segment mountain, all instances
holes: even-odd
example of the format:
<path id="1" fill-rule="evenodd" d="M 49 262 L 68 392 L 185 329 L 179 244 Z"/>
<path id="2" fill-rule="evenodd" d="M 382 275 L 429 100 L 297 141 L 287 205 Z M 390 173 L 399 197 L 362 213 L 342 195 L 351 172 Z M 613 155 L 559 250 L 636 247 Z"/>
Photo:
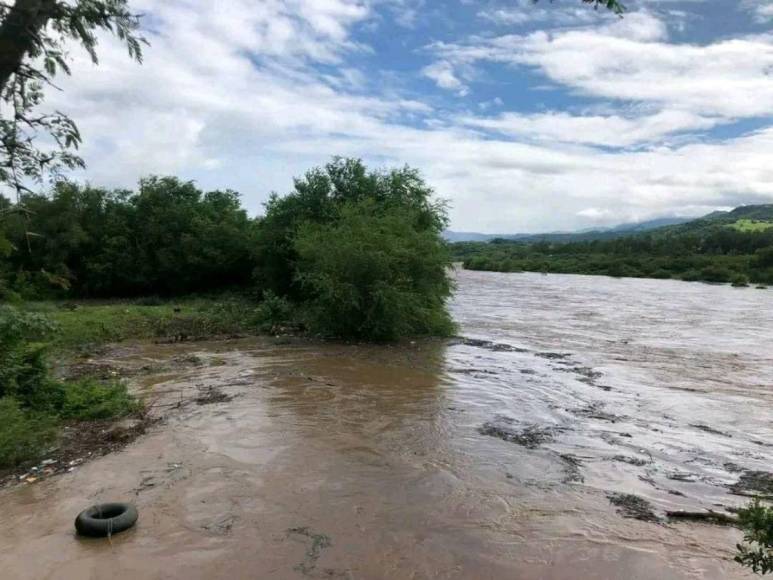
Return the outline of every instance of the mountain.
<path id="1" fill-rule="evenodd" d="M 676 227 L 663 228 L 663 232 L 676 233 L 693 233 L 701 230 L 732 226 L 738 229 L 746 229 L 755 225 L 760 226 L 765 230 L 767 224 L 773 224 L 773 204 L 759 204 L 755 205 L 740 206 L 728 212 L 713 212 L 700 218 L 695 219 Z"/>
<path id="2" fill-rule="evenodd" d="M 723 227 L 731 227 L 743 231 L 758 231 L 773 227 L 773 203 L 741 206 L 729 211 L 716 211 L 698 218 L 676 217 L 666 217 L 640 222 L 622 224 L 612 227 L 580 230 L 572 232 L 552 232 L 536 234 L 488 234 L 472 232 L 456 232 L 448 230 L 443 233 L 445 239 L 451 242 L 497 242 L 514 241 L 526 243 L 536 243 L 541 242 L 564 243 L 586 241 L 607 240 L 630 236 L 646 232 L 653 232 L 666 234 L 699 233 L 703 231 Z"/>
<path id="3" fill-rule="evenodd" d="M 557 242 L 590 241 L 599 239 L 609 239 L 651 230 L 667 226 L 682 224 L 688 222 L 694 218 L 680 217 L 665 217 L 641 222 L 625 223 L 609 228 L 597 228 L 585 229 L 572 232 L 553 232 L 534 234 L 519 233 L 515 234 L 488 234 L 473 232 L 458 232 L 447 230 L 442 234 L 448 242 L 465 242 L 469 241 L 484 242 L 498 239 L 502 240 L 519 241 L 530 243 L 544 241 Z"/>
<path id="4" fill-rule="evenodd" d="M 642 222 L 622 224 L 609 229 L 608 231 L 617 232 L 639 232 L 651 230 L 666 226 L 682 224 L 693 220 L 695 218 L 679 217 L 665 217 Z"/>

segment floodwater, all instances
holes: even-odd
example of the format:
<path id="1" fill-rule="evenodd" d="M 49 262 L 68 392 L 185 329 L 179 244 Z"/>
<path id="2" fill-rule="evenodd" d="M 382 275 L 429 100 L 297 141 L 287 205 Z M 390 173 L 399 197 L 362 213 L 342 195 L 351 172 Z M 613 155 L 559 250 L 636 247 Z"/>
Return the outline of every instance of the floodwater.
<path id="1" fill-rule="evenodd" d="M 719 579 L 752 577 L 731 561 L 740 532 L 730 527 L 666 521 L 664 511 L 715 509 L 743 505 L 748 498 L 731 494 L 729 488 L 745 470 L 773 471 L 773 291 L 668 281 L 461 271 L 452 308 L 464 340 L 419 342 L 400 346 L 358 346 L 261 339 L 170 345 L 127 345 L 110 354 L 113 365 L 157 369 L 131 379 L 166 418 L 123 451 L 88 462 L 70 473 L 0 491 L 0 577 L 11 579 L 254 579 L 271 578 L 446 579 Z M 92 503 L 119 500 L 136 502 L 141 516 L 136 527 L 108 540 L 78 540 L 71 525 L 76 514 Z M 614 492 L 634 494 L 650 502 L 657 521 L 629 520 L 608 498 Z M 226 394 L 210 404 L 196 404 L 195 397 L 211 392 Z"/>

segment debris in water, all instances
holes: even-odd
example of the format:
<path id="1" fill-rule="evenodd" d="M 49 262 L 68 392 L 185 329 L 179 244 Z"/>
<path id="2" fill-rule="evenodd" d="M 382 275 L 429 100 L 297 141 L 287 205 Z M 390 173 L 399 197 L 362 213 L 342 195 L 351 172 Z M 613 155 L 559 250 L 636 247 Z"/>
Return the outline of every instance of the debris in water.
<path id="1" fill-rule="evenodd" d="M 699 479 L 697 475 L 692 473 L 678 472 L 671 472 L 666 475 L 667 479 L 684 482 L 691 483 L 695 483 Z"/>
<path id="2" fill-rule="evenodd" d="M 612 460 L 625 463 L 636 466 L 642 466 L 646 465 L 650 463 L 650 461 L 639 458 L 622 455 L 615 455 Z"/>
<path id="3" fill-rule="evenodd" d="M 707 433 L 718 435 L 726 437 L 733 437 L 730 434 L 720 431 L 709 426 L 704 424 L 690 424 L 691 427 L 698 429 Z"/>
<path id="4" fill-rule="evenodd" d="M 497 352 L 517 352 L 522 353 L 529 351 L 526 349 L 503 343 L 496 343 L 492 341 L 486 340 L 463 337 L 455 337 L 449 344 L 454 345 L 458 344 L 480 348 Z"/>
<path id="5" fill-rule="evenodd" d="M 544 428 L 534 425 L 528 426 L 521 430 L 515 430 L 505 425 L 501 424 L 501 421 L 512 422 L 512 420 L 507 418 L 500 418 L 500 424 L 488 422 L 478 429 L 479 433 L 485 435 L 499 438 L 505 441 L 516 443 L 530 449 L 536 448 L 542 444 L 550 442 L 554 439 L 555 428 Z"/>
<path id="6" fill-rule="evenodd" d="M 566 410 L 577 416 L 592 419 L 607 421 L 614 423 L 622 418 L 619 416 L 603 411 L 604 403 L 600 402 L 595 402 L 579 409 L 568 409 Z"/>
<path id="7" fill-rule="evenodd" d="M 312 532 L 308 527 L 298 527 L 287 530 L 288 537 L 295 536 L 300 536 L 312 540 L 305 554 L 304 560 L 293 568 L 304 575 L 309 575 L 315 570 L 317 562 L 323 549 L 330 547 L 332 544 L 331 540 L 327 535 Z"/>
<path id="8" fill-rule="evenodd" d="M 646 500 L 638 496 L 632 494 L 618 493 L 611 493 L 607 495 L 610 502 L 618 508 L 617 511 L 622 517 L 646 521 L 656 522 L 660 521 L 658 517 L 654 512 L 651 504 Z"/>
<path id="9" fill-rule="evenodd" d="M 566 359 L 572 355 L 568 353 L 544 352 L 539 352 L 535 355 L 539 357 L 552 360 L 559 360 Z"/>
<path id="10" fill-rule="evenodd" d="M 202 526 L 202 528 L 214 534 L 224 536 L 229 535 L 238 517 L 229 514 L 209 524 Z"/>
<path id="11" fill-rule="evenodd" d="M 581 460 L 576 456 L 569 454 L 561 454 L 560 456 L 565 464 L 565 476 L 563 480 L 564 483 L 580 483 L 584 482 L 584 478 L 580 471 L 580 467 L 582 464 Z"/>
<path id="12" fill-rule="evenodd" d="M 213 386 L 209 386 L 201 390 L 199 395 L 194 400 L 198 405 L 215 404 L 213 403 L 230 402 L 234 397 L 225 393 L 217 387 Z"/>
<path id="13" fill-rule="evenodd" d="M 722 465 L 728 472 L 735 473 L 743 472 L 745 469 L 739 465 L 735 463 L 731 462 L 726 462 Z"/>
<path id="14" fill-rule="evenodd" d="M 767 499 L 773 498 L 773 473 L 761 471 L 753 471 L 749 470 L 744 472 L 736 483 L 730 486 L 730 492 L 737 495 L 750 496 L 761 496 Z"/>
<path id="15" fill-rule="evenodd" d="M 679 511 L 669 511 L 665 513 L 669 519 L 676 519 L 710 523 L 720 525 L 739 525 L 739 518 L 711 510 L 704 512 L 694 512 L 677 510 Z"/>
<path id="16" fill-rule="evenodd" d="M 556 368 L 557 371 L 562 372 L 573 373 L 581 375 L 586 380 L 591 383 L 597 379 L 602 377 L 604 375 L 602 373 L 593 369 L 589 367 L 579 366 L 572 367 L 568 367 Z"/>

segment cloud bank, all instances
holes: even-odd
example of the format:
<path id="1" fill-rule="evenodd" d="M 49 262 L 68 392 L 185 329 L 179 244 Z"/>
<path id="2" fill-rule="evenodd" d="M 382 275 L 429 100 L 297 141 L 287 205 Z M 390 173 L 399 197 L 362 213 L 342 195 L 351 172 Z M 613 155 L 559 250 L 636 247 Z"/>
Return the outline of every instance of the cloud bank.
<path id="1" fill-rule="evenodd" d="M 747 11 L 750 29 L 701 42 L 672 38 L 673 21 L 645 4 L 621 19 L 573 5 L 490 5 L 457 22 L 451 14 L 441 17 L 419 3 L 354 0 L 237 0 L 215 3 L 202 0 L 134 1 L 144 17 L 150 44 L 143 67 L 131 64 L 121 47 L 107 37 L 101 42 L 99 68 L 77 52 L 72 78 L 60 79 L 63 91 L 49 94 L 49 104 L 70 113 L 82 127 L 88 171 L 78 177 L 109 186 L 130 186 L 146 174 L 174 174 L 197 181 L 206 188 L 236 188 L 254 213 L 272 190 L 288 191 L 294 176 L 336 154 L 358 156 L 375 165 L 408 164 L 419 167 L 440 195 L 450 201 L 453 228 L 493 232 L 544 231 L 678 214 L 698 214 L 719 207 L 773 200 L 773 36 L 753 30 L 754 20 L 766 16 L 764 2 Z M 426 29 L 444 31 L 444 38 L 428 39 Z M 548 93 L 545 106 L 531 106 L 530 100 L 543 100 Z"/>

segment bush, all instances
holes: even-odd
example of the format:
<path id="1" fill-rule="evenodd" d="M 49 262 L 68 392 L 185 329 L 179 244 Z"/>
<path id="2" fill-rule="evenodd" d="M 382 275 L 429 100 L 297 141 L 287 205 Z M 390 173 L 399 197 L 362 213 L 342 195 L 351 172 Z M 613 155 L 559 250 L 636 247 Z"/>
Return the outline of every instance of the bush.
<path id="1" fill-rule="evenodd" d="M 104 384 L 94 381 L 63 383 L 52 378 L 45 357 L 44 344 L 39 342 L 52 330 L 53 325 L 40 315 L 26 312 L 7 306 L 0 306 L 0 467 L 13 466 L 24 460 L 38 457 L 55 438 L 57 424 L 60 419 L 86 420 L 91 419 L 104 419 L 123 416 L 137 409 L 138 405 L 122 384 Z"/>
<path id="2" fill-rule="evenodd" d="M 138 409 L 138 403 L 128 392 L 125 385 L 119 382 L 104 383 L 91 379 L 86 379 L 80 381 L 69 383 L 63 388 L 64 396 L 60 414 L 61 418 L 79 420 L 92 420 L 118 418 L 128 415 Z"/>
<path id="3" fill-rule="evenodd" d="M 703 268 L 700 272 L 701 280 L 709 282 L 722 283 L 729 282 L 733 276 L 732 272 L 722 266 L 714 265 L 713 264 Z"/>
<path id="4" fill-rule="evenodd" d="M 49 372 L 45 360 L 45 347 L 41 342 L 53 329 L 53 325 L 44 317 L 37 314 L 23 312 L 11 306 L 0 306 L 0 397 L 14 396 L 23 406 L 40 410 L 56 406 L 59 402 L 59 393 L 54 382 L 49 377 Z"/>
<path id="5" fill-rule="evenodd" d="M 23 410 L 15 399 L 3 396 L 0 400 L 0 467 L 11 467 L 25 460 L 40 457 L 56 438 L 56 421 L 52 417 Z"/>
<path id="6" fill-rule="evenodd" d="M 265 330 L 269 330 L 279 325 L 285 324 L 290 321 L 292 313 L 292 306 L 288 300 L 275 294 L 270 290 L 263 292 L 263 299 L 256 309 L 256 315 L 259 327 Z"/>
<path id="7" fill-rule="evenodd" d="M 756 251 L 755 260 L 755 265 L 760 268 L 773 267 L 773 247 L 769 247 L 765 248 L 761 248 Z"/>
<path id="8" fill-rule="evenodd" d="M 765 507 L 760 504 L 759 500 L 755 499 L 751 504 L 738 512 L 740 522 L 744 532 L 744 544 L 737 544 L 738 551 L 735 560 L 745 566 L 751 568 L 753 572 L 761 574 L 773 572 L 773 508 Z"/>
<path id="9" fill-rule="evenodd" d="M 444 304 L 453 288 L 447 271 L 451 264 L 448 251 L 436 230 L 416 227 L 421 215 L 410 207 L 392 207 L 383 209 L 370 199 L 344 206 L 337 222 L 331 225 L 307 224 L 301 228 L 295 242 L 295 249 L 299 257 L 297 280 L 310 296 L 306 306 L 307 322 L 309 329 L 322 335 L 382 341 L 417 335 L 447 335 L 453 332 L 453 324 Z"/>
<path id="10" fill-rule="evenodd" d="M 731 279 L 731 283 L 733 287 L 747 287 L 749 284 L 749 280 L 747 276 L 743 274 L 735 274 Z"/>

